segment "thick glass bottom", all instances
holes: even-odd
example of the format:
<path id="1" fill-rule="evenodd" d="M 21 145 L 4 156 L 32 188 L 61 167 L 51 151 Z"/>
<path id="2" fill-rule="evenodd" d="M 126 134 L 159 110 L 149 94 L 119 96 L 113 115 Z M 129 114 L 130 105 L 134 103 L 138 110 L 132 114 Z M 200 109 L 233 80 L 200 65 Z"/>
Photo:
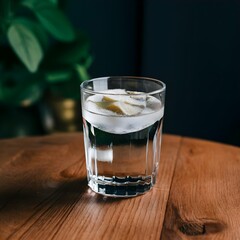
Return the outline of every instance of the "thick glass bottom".
<path id="1" fill-rule="evenodd" d="M 152 176 L 144 177 L 139 176 L 137 177 L 125 176 L 127 177 L 115 177 L 115 176 L 111 178 L 109 177 L 103 177 L 93 178 L 95 177 L 90 178 L 88 184 L 91 189 L 96 193 L 111 197 L 121 197 L 125 198 L 130 197 L 134 197 L 140 195 L 141 195 L 147 192 L 151 189 L 153 185 Z"/>

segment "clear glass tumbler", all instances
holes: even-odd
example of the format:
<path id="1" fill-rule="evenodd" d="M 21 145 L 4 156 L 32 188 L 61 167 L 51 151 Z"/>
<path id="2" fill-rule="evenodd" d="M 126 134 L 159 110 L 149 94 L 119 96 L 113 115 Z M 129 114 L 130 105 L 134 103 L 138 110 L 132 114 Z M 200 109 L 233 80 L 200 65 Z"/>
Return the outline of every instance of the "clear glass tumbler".
<path id="1" fill-rule="evenodd" d="M 160 156 L 163 117 L 164 113 L 165 84 L 158 80 L 149 78 L 120 76 L 121 77 L 107 77 L 97 78 L 86 81 L 81 84 L 81 95 L 84 137 L 86 163 L 88 180 L 88 184 L 93 191 L 107 196 L 120 197 L 130 197 L 145 193 L 150 190 L 155 183 L 156 179 Z"/>

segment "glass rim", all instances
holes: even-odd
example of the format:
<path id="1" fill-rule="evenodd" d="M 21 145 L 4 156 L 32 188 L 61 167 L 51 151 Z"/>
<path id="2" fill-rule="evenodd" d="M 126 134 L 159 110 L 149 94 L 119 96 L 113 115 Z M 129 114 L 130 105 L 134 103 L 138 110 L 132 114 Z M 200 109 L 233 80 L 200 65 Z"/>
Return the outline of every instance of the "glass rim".
<path id="1" fill-rule="evenodd" d="M 152 95 L 160 93 L 165 92 L 166 88 L 166 84 L 160 80 L 154 78 L 146 77 L 128 76 L 108 76 L 106 77 L 99 77 L 90 79 L 82 82 L 80 85 L 81 90 L 82 90 L 87 93 L 92 94 L 107 94 L 102 91 L 103 90 L 99 91 L 87 89 L 84 85 L 91 82 L 98 81 L 105 79 L 113 78 L 114 79 L 120 78 L 123 80 L 131 79 L 140 80 L 146 80 L 148 81 L 157 83 L 162 85 L 163 86 L 159 89 L 155 90 L 154 91 L 145 93 L 146 92 L 133 93 L 133 95 Z M 117 94 L 118 95 L 131 95 L 131 93 L 120 93 L 122 94 Z M 117 93 L 106 93 L 109 95 L 117 95 L 115 94 Z"/>

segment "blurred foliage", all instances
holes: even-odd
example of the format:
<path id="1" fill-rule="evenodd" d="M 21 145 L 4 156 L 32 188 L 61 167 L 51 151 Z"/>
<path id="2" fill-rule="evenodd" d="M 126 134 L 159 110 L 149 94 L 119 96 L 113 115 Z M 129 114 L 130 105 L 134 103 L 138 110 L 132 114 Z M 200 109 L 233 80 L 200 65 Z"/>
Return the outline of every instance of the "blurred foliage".
<path id="1" fill-rule="evenodd" d="M 79 99 L 79 84 L 83 81 L 89 78 L 88 73 L 88 69 L 92 62 L 92 57 L 90 53 L 90 46 L 88 38 L 83 33 L 76 31 L 61 9 L 59 8 L 57 0 L 0 0 L 0 104 L 4 106 L 29 106 L 40 101 L 46 93 L 64 98 Z"/>

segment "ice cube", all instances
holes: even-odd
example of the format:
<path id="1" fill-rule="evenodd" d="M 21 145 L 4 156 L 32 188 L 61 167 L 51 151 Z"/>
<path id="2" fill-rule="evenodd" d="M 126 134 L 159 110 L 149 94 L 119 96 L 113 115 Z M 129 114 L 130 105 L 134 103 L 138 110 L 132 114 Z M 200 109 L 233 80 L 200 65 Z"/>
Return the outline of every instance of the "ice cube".
<path id="1" fill-rule="evenodd" d="M 106 149 L 101 149 L 91 148 L 91 146 L 88 150 L 89 158 L 92 159 L 103 162 L 110 162 L 110 164 L 113 160 L 113 152 L 112 148 Z"/>

